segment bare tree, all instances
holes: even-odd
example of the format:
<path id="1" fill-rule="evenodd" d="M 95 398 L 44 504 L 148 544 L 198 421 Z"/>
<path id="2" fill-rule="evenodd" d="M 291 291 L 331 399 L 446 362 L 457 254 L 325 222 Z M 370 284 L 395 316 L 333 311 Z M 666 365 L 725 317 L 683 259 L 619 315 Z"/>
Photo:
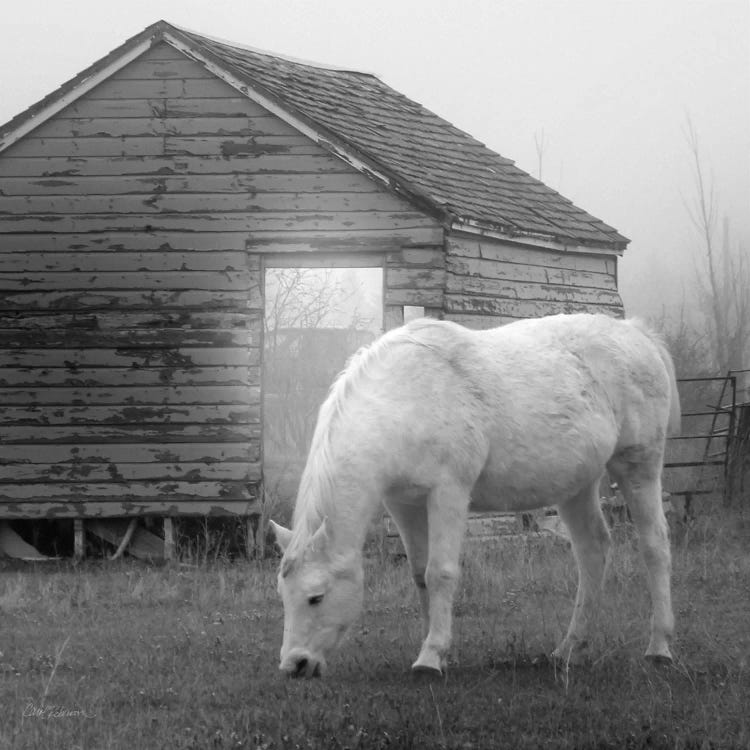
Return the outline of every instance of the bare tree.
<path id="1" fill-rule="evenodd" d="M 273 276 L 273 289 L 271 294 L 266 294 L 265 339 L 266 348 L 274 349 L 278 344 L 278 336 L 283 330 L 317 328 L 322 326 L 332 310 L 332 299 L 337 298 L 345 301 L 355 296 L 356 290 L 346 290 L 333 274 L 329 271 L 320 272 L 315 269 L 297 268 L 280 269 Z"/>
<path id="2" fill-rule="evenodd" d="M 678 314 L 670 312 L 663 308 L 660 316 L 650 321 L 653 326 L 663 337 L 671 354 L 678 377 L 697 377 L 710 376 L 714 374 L 713 355 L 710 347 L 708 334 L 701 327 L 688 313 L 686 300 L 684 292 Z"/>
<path id="3" fill-rule="evenodd" d="M 698 138 L 692 122 L 688 116 L 685 132 L 691 159 L 695 192 L 692 202 L 685 204 L 700 241 L 700 253 L 696 269 L 699 303 L 706 322 L 709 347 L 714 368 L 721 372 L 748 367 L 750 354 L 750 269 L 747 257 L 747 250 L 738 244 L 733 246 L 730 234 L 728 217 L 723 220 L 723 237 L 720 243 L 717 238 L 719 210 L 717 198 L 712 179 L 706 175 Z"/>

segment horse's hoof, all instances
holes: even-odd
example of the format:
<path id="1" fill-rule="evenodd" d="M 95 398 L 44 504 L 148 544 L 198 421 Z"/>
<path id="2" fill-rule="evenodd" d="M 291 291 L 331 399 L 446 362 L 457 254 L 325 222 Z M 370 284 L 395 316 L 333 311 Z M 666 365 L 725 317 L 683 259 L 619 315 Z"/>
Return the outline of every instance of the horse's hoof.
<path id="1" fill-rule="evenodd" d="M 659 641 L 657 638 L 655 644 L 654 641 L 650 642 L 645 654 L 646 660 L 655 665 L 671 665 L 673 661 L 670 649 L 668 643 L 664 640 Z"/>
<path id="2" fill-rule="evenodd" d="M 647 661 L 651 664 L 655 666 L 671 666 L 673 662 L 672 656 L 668 654 L 646 654 L 645 657 Z"/>

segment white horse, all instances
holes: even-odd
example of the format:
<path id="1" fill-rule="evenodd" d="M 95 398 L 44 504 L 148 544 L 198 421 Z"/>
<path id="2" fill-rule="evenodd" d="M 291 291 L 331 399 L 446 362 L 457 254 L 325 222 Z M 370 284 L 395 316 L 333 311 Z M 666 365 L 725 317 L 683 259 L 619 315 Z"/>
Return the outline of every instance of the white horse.
<path id="1" fill-rule="evenodd" d="M 368 525 L 383 502 L 401 533 L 419 595 L 425 637 L 413 670 L 442 673 L 451 640 L 452 602 L 459 574 L 459 557 L 468 509 L 524 511 L 554 504 L 568 528 L 579 570 L 578 590 L 569 629 L 553 655 L 568 660 L 576 646 L 582 646 L 603 579 L 611 543 L 598 498 L 599 480 L 608 469 L 622 488 L 639 534 L 653 607 L 648 657 L 671 660 L 668 642 L 673 632 L 668 531 L 662 507 L 661 474 L 666 434 L 679 428 L 680 409 L 672 362 L 662 342 L 641 323 L 579 313 L 525 320 L 487 331 L 473 331 L 449 322 L 422 319 L 390 332 L 354 356 L 323 403 L 301 481 L 291 531 L 271 522 L 283 554 L 278 579 L 285 615 L 280 669 L 295 676 L 318 676 L 325 670 L 327 659 L 361 611 L 363 592 L 362 550 Z"/>

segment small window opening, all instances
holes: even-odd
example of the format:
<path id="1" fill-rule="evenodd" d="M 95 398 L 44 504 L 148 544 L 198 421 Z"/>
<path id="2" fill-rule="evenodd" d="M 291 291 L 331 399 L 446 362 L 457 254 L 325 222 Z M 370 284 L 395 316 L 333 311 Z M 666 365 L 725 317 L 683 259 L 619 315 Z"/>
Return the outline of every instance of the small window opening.
<path id="1" fill-rule="evenodd" d="M 413 320 L 425 317 L 425 308 L 422 306 L 404 306 L 403 311 L 403 319 L 405 324 Z"/>

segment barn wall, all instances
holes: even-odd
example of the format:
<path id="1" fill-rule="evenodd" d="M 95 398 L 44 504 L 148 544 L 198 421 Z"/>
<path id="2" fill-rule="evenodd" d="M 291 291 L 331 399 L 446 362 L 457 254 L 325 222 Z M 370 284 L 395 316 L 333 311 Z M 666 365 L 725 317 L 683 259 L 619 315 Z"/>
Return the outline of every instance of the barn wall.
<path id="1" fill-rule="evenodd" d="M 167 45 L 162 43 L 0 154 L 0 484 L 0 517 L 68 516 L 248 512 L 254 505 L 261 458 L 260 369 L 262 326 L 261 256 L 266 253 L 375 252 L 387 257 L 387 304 L 430 304 L 437 299 L 442 231 L 435 221 L 415 211 Z"/>
<path id="2" fill-rule="evenodd" d="M 446 262 L 445 317 L 472 327 L 490 327 L 519 319 L 553 314 L 587 311 L 623 316 L 623 306 L 617 289 L 616 256 L 597 253 L 585 254 L 554 251 L 455 234 L 446 239 Z"/>
<path id="3" fill-rule="evenodd" d="M 384 301 L 385 309 L 385 328 L 390 329 L 403 323 L 403 306 L 424 307 L 426 315 L 442 316 L 445 294 L 446 272 L 444 245 L 440 245 L 405 248 L 390 253 L 386 256 Z"/>

